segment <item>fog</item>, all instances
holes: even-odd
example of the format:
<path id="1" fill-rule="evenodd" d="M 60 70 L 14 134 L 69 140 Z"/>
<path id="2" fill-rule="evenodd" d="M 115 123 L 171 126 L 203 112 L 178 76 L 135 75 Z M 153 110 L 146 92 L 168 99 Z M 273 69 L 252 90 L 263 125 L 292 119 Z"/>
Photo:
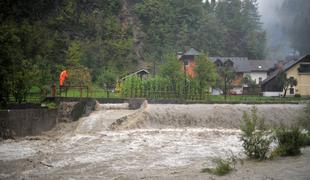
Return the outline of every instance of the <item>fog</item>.
<path id="1" fill-rule="evenodd" d="M 305 12 L 301 6 L 306 6 L 307 2 L 304 4 L 300 2 L 296 2 L 283 0 L 258 0 L 259 6 L 259 12 L 261 16 L 261 22 L 263 23 L 263 27 L 266 31 L 267 35 L 266 54 L 266 57 L 272 59 L 283 59 L 288 57 L 291 58 L 297 58 L 301 54 L 295 49 L 293 47 L 303 50 L 303 53 L 308 53 L 308 45 L 305 44 L 304 39 L 307 39 L 306 34 L 302 33 L 302 34 L 299 33 L 301 29 L 310 29 L 306 23 L 298 26 L 298 22 L 297 21 L 302 22 L 303 17 L 297 14 L 297 12 Z M 285 5 L 286 12 L 282 7 L 285 2 L 290 2 L 293 7 Z M 285 32 L 284 29 L 294 32 L 294 38 L 292 35 Z M 292 26 L 296 26 L 296 31 Z M 294 42 L 291 42 L 293 38 Z M 297 17 L 300 18 L 293 19 Z"/>
<path id="2" fill-rule="evenodd" d="M 267 36 L 266 53 L 266 57 L 272 59 L 282 59 L 286 56 L 292 51 L 290 47 L 290 43 L 287 37 L 283 31 L 283 29 L 281 25 L 281 20 L 279 16 L 279 11 L 282 4 L 284 0 L 258 0 L 259 4 L 259 12 L 261 16 L 261 20 L 263 24 L 263 28 L 266 30 Z"/>

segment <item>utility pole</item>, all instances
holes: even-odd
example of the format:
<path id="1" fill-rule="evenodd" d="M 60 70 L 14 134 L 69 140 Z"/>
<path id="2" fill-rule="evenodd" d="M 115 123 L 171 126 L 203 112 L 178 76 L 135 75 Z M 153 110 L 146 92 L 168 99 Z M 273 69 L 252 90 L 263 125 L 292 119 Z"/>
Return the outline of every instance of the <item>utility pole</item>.
<path id="1" fill-rule="evenodd" d="M 153 64 L 153 75 L 155 78 L 156 74 L 156 61 L 154 59 Z"/>
<path id="2" fill-rule="evenodd" d="M 224 82 L 224 94 L 225 100 L 226 102 L 227 94 L 227 76 L 225 73 Z"/>
<path id="3" fill-rule="evenodd" d="M 184 97 L 186 100 L 187 92 L 187 80 L 186 79 L 187 75 L 186 72 L 187 74 L 186 69 L 186 61 L 184 58 L 183 63 L 184 68 L 183 66 L 184 69 Z"/>

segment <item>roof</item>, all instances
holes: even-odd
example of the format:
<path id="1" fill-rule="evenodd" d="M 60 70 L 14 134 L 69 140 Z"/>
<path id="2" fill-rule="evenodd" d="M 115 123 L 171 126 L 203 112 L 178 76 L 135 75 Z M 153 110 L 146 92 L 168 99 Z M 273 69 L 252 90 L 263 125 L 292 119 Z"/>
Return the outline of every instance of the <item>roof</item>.
<path id="1" fill-rule="evenodd" d="M 277 63 L 279 63 L 279 61 L 271 60 L 249 60 L 250 70 L 253 72 L 266 72 L 272 68 L 274 68 Z"/>
<path id="2" fill-rule="evenodd" d="M 239 72 L 266 72 L 275 67 L 275 65 L 280 61 L 270 60 L 250 60 L 246 57 L 209 57 L 209 61 L 210 60 L 213 62 L 217 62 L 215 61 L 219 60 L 223 63 L 229 60 L 233 62 L 233 65 L 236 71 Z"/>
<path id="3" fill-rule="evenodd" d="M 149 71 L 145 69 L 141 69 L 128 75 L 120 79 L 123 80 L 129 77 L 140 73 L 141 72 L 146 72 L 144 73 L 149 74 Z"/>
<path id="4" fill-rule="evenodd" d="M 182 55 L 184 56 L 197 56 L 201 54 L 201 53 L 196 50 L 197 49 L 191 48 Z"/>
<path id="5" fill-rule="evenodd" d="M 278 69 L 274 72 L 266 79 L 261 83 L 264 84 L 265 84 L 276 77 L 279 73 L 281 71 L 286 71 L 288 70 L 300 62 L 306 59 L 310 59 L 310 55 L 308 55 L 304 56 L 304 57 L 297 60 L 293 60 L 286 63 L 285 63 L 281 69 Z"/>
<path id="6" fill-rule="evenodd" d="M 209 57 L 209 61 L 210 59 L 213 63 L 214 62 L 218 60 L 219 60 L 223 63 L 229 60 L 233 62 L 233 66 L 237 73 L 238 72 L 249 72 L 251 71 L 250 66 L 250 65 L 249 61 L 247 57 Z"/>
<path id="7" fill-rule="evenodd" d="M 141 72 L 145 72 L 145 73 L 149 74 L 149 71 L 145 69 L 140 69 L 142 70 L 139 70 L 131 74 L 137 74 Z"/>

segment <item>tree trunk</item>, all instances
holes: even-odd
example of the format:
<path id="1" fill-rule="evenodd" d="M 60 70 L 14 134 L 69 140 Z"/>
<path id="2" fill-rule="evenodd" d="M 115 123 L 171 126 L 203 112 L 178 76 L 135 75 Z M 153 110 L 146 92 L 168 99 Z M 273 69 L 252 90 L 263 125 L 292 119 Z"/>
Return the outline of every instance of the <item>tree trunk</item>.
<path id="1" fill-rule="evenodd" d="M 226 102 L 227 94 L 227 78 L 225 75 L 224 88 L 224 92 L 225 100 Z"/>
<path id="2" fill-rule="evenodd" d="M 107 92 L 107 98 L 109 98 L 110 97 L 109 92 L 109 90 L 105 91 Z"/>
<path id="3" fill-rule="evenodd" d="M 284 88 L 284 93 L 283 98 L 285 98 L 287 93 L 287 88 Z"/>

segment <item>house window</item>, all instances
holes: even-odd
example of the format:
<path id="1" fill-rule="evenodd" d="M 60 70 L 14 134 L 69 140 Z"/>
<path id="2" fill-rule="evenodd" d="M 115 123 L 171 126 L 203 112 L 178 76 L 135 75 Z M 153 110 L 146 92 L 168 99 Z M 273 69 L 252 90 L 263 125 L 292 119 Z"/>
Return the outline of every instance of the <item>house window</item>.
<path id="1" fill-rule="evenodd" d="M 187 59 L 182 60 L 184 61 L 184 65 L 187 66 L 189 64 L 189 60 Z"/>
<path id="2" fill-rule="evenodd" d="M 298 69 L 299 72 L 302 73 L 310 73 L 310 64 L 300 64 L 300 67 Z"/>
<path id="3" fill-rule="evenodd" d="M 216 66 L 219 67 L 223 66 L 223 64 L 221 60 L 219 59 L 218 58 L 215 62 Z"/>
<path id="4" fill-rule="evenodd" d="M 259 84 L 262 84 L 262 77 L 259 77 Z"/>
<path id="5" fill-rule="evenodd" d="M 295 94 L 295 92 L 293 87 L 290 88 L 290 93 L 291 95 Z"/>
<path id="6" fill-rule="evenodd" d="M 232 68 L 234 64 L 229 58 L 228 60 L 224 62 L 224 66 L 227 67 L 228 67 Z"/>

